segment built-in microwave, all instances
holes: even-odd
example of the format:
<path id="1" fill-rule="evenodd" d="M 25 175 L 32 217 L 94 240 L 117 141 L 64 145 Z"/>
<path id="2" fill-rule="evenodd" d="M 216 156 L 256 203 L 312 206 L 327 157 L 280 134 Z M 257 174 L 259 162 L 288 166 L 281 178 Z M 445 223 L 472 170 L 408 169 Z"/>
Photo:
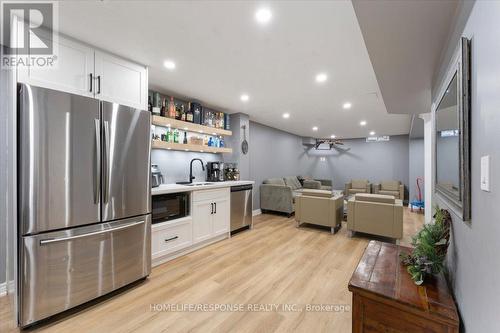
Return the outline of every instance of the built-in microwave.
<path id="1" fill-rule="evenodd" d="M 189 200 L 190 196 L 189 192 L 183 192 L 179 193 L 175 193 L 155 195 L 152 196 L 152 223 L 154 224 L 172 220 L 184 217 L 189 215 Z"/>

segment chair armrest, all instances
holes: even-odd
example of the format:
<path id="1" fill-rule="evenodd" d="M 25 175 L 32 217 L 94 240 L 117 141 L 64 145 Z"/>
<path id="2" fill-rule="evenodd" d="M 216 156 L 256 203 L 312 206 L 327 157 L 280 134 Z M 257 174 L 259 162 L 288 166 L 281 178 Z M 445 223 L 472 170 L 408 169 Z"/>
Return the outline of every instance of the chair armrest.
<path id="1" fill-rule="evenodd" d="M 294 212 L 293 203 L 293 199 L 292 188 L 289 186 L 278 185 L 272 184 L 261 184 L 260 187 L 260 203 L 261 209 L 290 213 Z"/>
<path id="2" fill-rule="evenodd" d="M 344 195 L 347 195 L 345 196 L 349 195 L 349 189 L 353 188 L 352 187 L 352 183 L 350 182 L 348 183 L 346 183 L 345 186 L 345 190 Z"/>
<path id="3" fill-rule="evenodd" d="M 373 187 L 373 193 L 377 194 L 377 192 L 378 194 L 381 188 L 381 184 L 373 184 L 372 189 Z"/>
<path id="4" fill-rule="evenodd" d="M 332 186 L 332 180 L 326 179 L 315 179 L 315 181 L 319 181 L 320 182 L 322 186 Z"/>
<path id="5" fill-rule="evenodd" d="M 321 182 L 316 180 L 304 180 L 303 184 L 303 188 L 308 189 L 321 189 Z"/>

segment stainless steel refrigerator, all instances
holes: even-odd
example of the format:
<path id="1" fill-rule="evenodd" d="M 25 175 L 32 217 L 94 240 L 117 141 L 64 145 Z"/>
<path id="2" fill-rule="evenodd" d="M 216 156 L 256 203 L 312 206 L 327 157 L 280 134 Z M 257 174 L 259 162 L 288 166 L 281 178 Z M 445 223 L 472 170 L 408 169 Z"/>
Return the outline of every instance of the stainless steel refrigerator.
<path id="1" fill-rule="evenodd" d="M 151 270 L 151 238 L 150 116 L 149 112 L 90 98 L 24 84 L 20 84 L 18 94 L 18 178 L 19 268 L 18 294 L 19 324 L 23 327 L 103 295 L 149 275 Z"/>

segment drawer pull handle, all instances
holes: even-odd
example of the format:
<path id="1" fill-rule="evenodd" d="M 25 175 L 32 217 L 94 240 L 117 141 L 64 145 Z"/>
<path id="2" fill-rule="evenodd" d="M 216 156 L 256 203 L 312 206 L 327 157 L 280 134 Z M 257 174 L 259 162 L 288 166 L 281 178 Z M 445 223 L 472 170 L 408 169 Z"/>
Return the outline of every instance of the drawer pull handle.
<path id="1" fill-rule="evenodd" d="M 177 237 L 179 236 L 174 236 L 174 237 L 163 240 L 166 242 L 172 241 L 179 238 Z"/>

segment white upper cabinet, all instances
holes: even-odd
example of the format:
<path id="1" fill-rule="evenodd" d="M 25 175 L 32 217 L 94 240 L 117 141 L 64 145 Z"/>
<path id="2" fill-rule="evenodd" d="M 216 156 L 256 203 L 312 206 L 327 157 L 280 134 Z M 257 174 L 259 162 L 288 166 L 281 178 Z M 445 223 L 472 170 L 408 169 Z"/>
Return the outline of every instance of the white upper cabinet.
<path id="1" fill-rule="evenodd" d="M 56 90 L 67 92 L 80 95 L 93 97 L 94 93 L 91 84 L 92 77 L 94 69 L 94 49 L 66 38 L 59 36 L 57 46 L 58 50 L 57 59 L 54 63 L 54 67 L 38 67 L 20 66 L 18 73 L 18 81 L 21 82 Z"/>
<path id="2" fill-rule="evenodd" d="M 96 97 L 109 102 L 113 102 L 130 106 L 141 109 L 147 109 L 147 70 L 145 66 L 142 66 L 112 55 L 96 50 L 95 55 Z"/>
<path id="3" fill-rule="evenodd" d="M 18 67 L 18 81 L 47 88 L 90 97 L 121 104 L 140 109 L 147 110 L 148 71 L 147 67 L 104 52 L 60 35 L 57 41 L 57 59 L 54 67 L 46 67 L 40 68 L 25 66 Z"/>

